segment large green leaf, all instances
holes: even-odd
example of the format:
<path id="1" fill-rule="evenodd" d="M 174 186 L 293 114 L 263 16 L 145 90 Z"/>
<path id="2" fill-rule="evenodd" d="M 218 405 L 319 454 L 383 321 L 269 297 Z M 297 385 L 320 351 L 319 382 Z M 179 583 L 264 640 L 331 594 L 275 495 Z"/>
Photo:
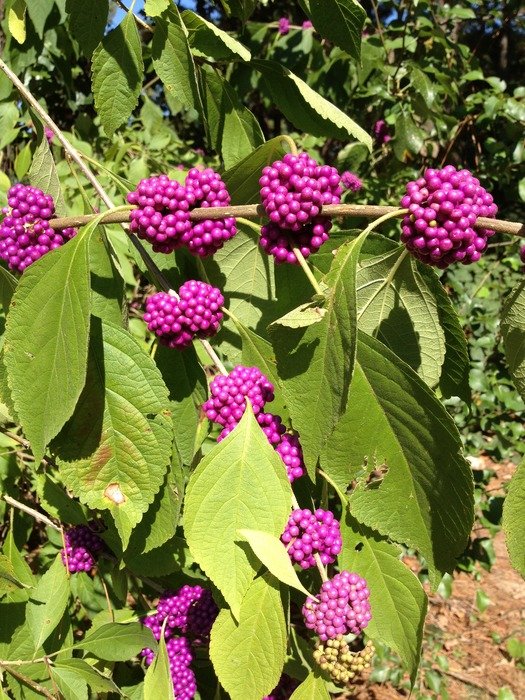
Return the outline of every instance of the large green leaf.
<path id="1" fill-rule="evenodd" d="M 359 326 L 363 331 L 378 338 L 418 373 L 429 386 L 434 387 L 438 384 L 445 355 L 445 334 L 439 321 L 437 300 L 420 273 L 414 259 L 402 245 L 389 252 L 364 260 L 360 265 L 357 278 L 357 295 Z"/>
<path id="2" fill-rule="evenodd" d="M 27 5 L 28 14 L 39 37 L 42 39 L 46 22 L 55 4 L 55 0 L 39 0 L 39 2 L 29 2 Z"/>
<path id="3" fill-rule="evenodd" d="M 73 677 L 84 680 L 91 688 L 94 692 L 119 692 L 117 687 L 111 679 L 103 675 L 84 660 L 76 658 L 72 658 L 53 662 L 52 671 L 54 676 L 58 675 L 64 678 L 64 672 L 69 673 L 69 678 Z"/>
<path id="4" fill-rule="evenodd" d="M 356 364 L 349 394 L 347 409 L 331 437 L 321 461 L 323 468 L 343 492 L 355 477 L 360 480 L 350 498 L 351 512 L 356 519 L 393 540 L 418 549 L 427 561 L 432 583 L 437 584 L 442 574 L 454 568 L 457 557 L 465 548 L 473 519 L 473 487 L 471 471 L 461 452 L 461 441 L 453 421 L 439 401 L 411 368 L 396 357 L 385 345 L 360 332 Z M 382 481 L 368 484 L 362 470 L 366 462 L 366 474 L 381 466 L 386 472 Z"/>
<path id="5" fill-rule="evenodd" d="M 273 326 L 273 337 L 279 375 L 283 382 L 286 401 L 290 411 L 293 426 L 299 432 L 305 460 L 311 478 L 315 478 L 315 474 L 318 458 L 325 443 L 345 409 L 355 356 L 357 323 L 356 294 L 356 278 L 358 258 L 363 239 L 359 237 L 344 244 L 339 248 L 331 269 L 324 279 L 329 291 L 321 321 L 304 328 L 291 329 L 287 327 Z"/>
<path id="6" fill-rule="evenodd" d="M 18 282 L 17 278 L 11 273 L 3 267 L 0 267 L 0 303 L 5 313 L 8 311 L 12 297 L 16 289 Z"/>
<path id="7" fill-rule="evenodd" d="M 53 445 L 61 466 L 61 474 L 68 488 L 91 508 L 110 509 L 125 549 L 133 528 L 142 518 L 163 483 L 171 455 L 172 426 L 168 408 L 168 392 L 159 372 L 151 359 L 126 330 L 93 318 L 87 380 L 74 414 Z"/>
<path id="8" fill-rule="evenodd" d="M 248 61 L 251 57 L 250 51 L 242 44 L 229 34 L 221 29 L 215 24 L 208 21 L 191 10 L 184 10 L 181 16 L 184 24 L 188 32 L 188 40 L 191 47 L 204 57 L 219 60 L 227 59 Z"/>
<path id="9" fill-rule="evenodd" d="M 512 565 L 525 579 L 525 520 L 524 516 L 525 510 L 525 460 L 518 467 L 510 483 L 503 510 L 503 525 L 506 535 L 507 546 Z"/>
<path id="10" fill-rule="evenodd" d="M 170 661 L 168 657 L 164 635 L 162 634 L 159 644 L 158 651 L 153 660 L 146 673 L 144 681 L 144 700 L 159 700 L 160 697 L 164 700 L 175 700 L 173 683 L 170 672 Z"/>
<path id="11" fill-rule="evenodd" d="M 103 226 L 98 226 L 90 240 L 89 258 L 92 296 L 92 314 L 104 320 L 122 326 L 127 313 L 127 309 L 124 299 L 124 282 L 115 265 Z"/>
<path id="12" fill-rule="evenodd" d="M 45 572 L 32 593 L 27 606 L 27 621 L 32 637 L 35 649 L 39 649 L 59 623 L 66 608 L 70 595 L 69 581 L 67 571 L 61 559 L 60 553 L 58 554 L 49 569 Z"/>
<path id="13" fill-rule="evenodd" d="M 278 537 L 283 531 L 290 509 L 291 491 L 282 461 L 268 441 L 248 407 L 240 423 L 231 434 L 206 455 L 192 474 L 187 487 L 184 511 L 184 529 L 190 550 L 200 567 L 221 591 L 235 618 L 239 619 L 241 603 L 260 565 L 245 543 L 240 542 L 239 529 L 245 528 L 265 531 Z"/>
<path id="14" fill-rule="evenodd" d="M 150 629 L 134 622 L 125 624 L 113 623 L 108 623 L 88 632 L 84 638 L 75 645 L 75 649 L 81 649 L 107 661 L 127 661 L 138 654 L 143 648 L 147 647 L 155 649 L 156 645 L 153 635 Z"/>
<path id="15" fill-rule="evenodd" d="M 224 79 L 212 69 L 203 67 L 202 74 L 205 82 L 204 101 L 204 107 L 206 112 L 212 146 L 222 157 L 225 168 L 230 168 L 247 156 L 258 146 L 264 143 L 264 137 L 258 122 L 250 110 L 242 104 L 236 93 Z"/>
<path id="16" fill-rule="evenodd" d="M 311 672 L 307 677 L 296 689 L 290 697 L 290 700 L 330 700 L 330 695 L 326 687 L 326 684 L 322 677 L 316 672 Z"/>
<path id="17" fill-rule="evenodd" d="M 503 337 L 506 358 L 516 387 L 525 401 L 525 281 L 514 288 L 504 306 L 501 317 L 501 330 Z"/>
<path id="18" fill-rule="evenodd" d="M 427 606 L 427 597 L 418 578 L 399 560 L 400 548 L 382 539 L 374 532 L 356 522 L 347 511 L 346 518 L 341 524 L 343 548 L 338 558 L 338 562 L 341 568 L 355 572 L 366 579 L 370 594 L 372 617 L 366 630 L 367 636 L 386 644 L 398 653 L 404 663 L 408 668 L 413 682 L 418 668 L 423 634 L 423 628 Z"/>
<path id="19" fill-rule="evenodd" d="M 197 109 L 202 114 L 202 108 L 196 76 L 196 70 L 183 23 L 179 11 L 172 3 L 162 17 L 157 17 L 155 21 L 156 25 L 151 48 L 153 64 L 158 75 L 164 85 L 165 90 L 179 100 L 185 107 Z"/>
<path id="20" fill-rule="evenodd" d="M 52 196 L 55 203 L 56 212 L 58 216 L 65 214 L 65 205 L 58 175 L 53 157 L 48 142 L 43 133 L 40 135 L 40 141 L 34 153 L 28 176 L 31 185 L 38 188 L 48 195 Z"/>
<path id="21" fill-rule="evenodd" d="M 118 128 L 127 121 L 138 102 L 144 71 L 141 42 L 133 13 L 129 12 L 119 25 L 104 37 L 93 53 L 92 70 L 92 86 L 97 112 L 107 135 L 111 137 Z"/>
<path id="22" fill-rule="evenodd" d="M 362 30 L 366 17 L 366 13 L 357 0 L 302 0 L 309 15 L 315 27 L 320 34 L 344 50 L 359 62 L 361 51 L 361 38 Z"/>
<path id="23" fill-rule="evenodd" d="M 250 64 L 262 75 L 263 85 L 277 106 L 296 128 L 316 136 L 328 136 L 345 140 L 352 136 L 372 150 L 372 139 L 364 130 L 345 113 L 310 87 L 302 80 L 288 69 L 275 61 L 260 59 L 253 59 Z"/>
<path id="24" fill-rule="evenodd" d="M 260 698 L 269 694 L 277 684 L 284 664 L 286 648 L 286 626 L 278 582 L 270 573 L 256 579 L 248 589 L 242 602 L 238 622 L 229 610 L 225 609 L 221 611 L 212 628 L 210 644 L 210 655 L 214 669 L 221 684 L 229 694 L 232 700 L 245 700 L 249 698 Z"/>
<path id="25" fill-rule="evenodd" d="M 36 458 L 41 458 L 49 441 L 55 436 L 72 414 L 85 382 L 89 331 L 90 297 L 88 257 L 88 242 L 93 229 L 91 225 L 81 230 L 78 235 L 60 248 L 50 252 L 35 262 L 24 272 L 12 300 L 6 326 L 4 362 L 8 373 L 8 382 L 17 414 Z"/>
<path id="26" fill-rule="evenodd" d="M 90 57 L 98 43 L 102 40 L 109 13 L 109 4 L 108 0 L 90 0 L 90 2 L 78 2 L 78 0 L 67 0 L 66 9 L 69 14 L 69 24 L 71 32 L 80 45 L 86 56 Z"/>

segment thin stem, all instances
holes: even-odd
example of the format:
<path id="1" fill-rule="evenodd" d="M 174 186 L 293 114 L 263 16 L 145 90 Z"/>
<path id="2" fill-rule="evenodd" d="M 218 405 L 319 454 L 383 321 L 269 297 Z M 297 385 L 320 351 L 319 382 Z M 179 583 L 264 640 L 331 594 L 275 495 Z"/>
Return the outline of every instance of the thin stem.
<path id="1" fill-rule="evenodd" d="M 19 672 L 10 667 L 12 666 L 6 665 L 10 662 L 6 662 L 6 664 L 4 667 L 6 671 L 16 678 L 22 683 L 26 685 L 50 700 L 56 700 L 57 696 L 52 694 L 43 686 L 33 681 L 33 680 Z M 45 663 L 46 656 L 41 660 Z M 35 662 L 26 662 L 30 664 Z M 4 664 L 0 660 L 0 664 Z"/>
<path id="2" fill-rule="evenodd" d="M 112 607 L 108 589 L 106 583 L 103 578 L 99 573 L 99 576 L 104 592 L 106 600 L 107 607 L 111 617 L 111 621 L 113 622 L 115 621 L 114 612 Z"/>
<path id="3" fill-rule="evenodd" d="M 292 250 L 296 257 L 300 265 L 306 276 L 311 283 L 313 287 L 317 294 L 322 295 L 322 291 L 315 277 L 306 260 L 301 252 L 298 247 L 293 247 Z"/>
<path id="4" fill-rule="evenodd" d="M 148 31 L 152 33 L 154 31 L 153 27 L 146 23 L 139 17 L 134 13 L 133 14 L 134 18 L 137 24 Z M 113 0 L 127 15 L 131 10 L 125 6 L 122 0 Z"/>
<path id="5" fill-rule="evenodd" d="M 10 505 L 30 515 L 35 519 L 44 523 L 59 532 L 62 532 L 61 528 L 54 523 L 45 515 L 26 505 L 7 495 L 3 495 L 3 500 Z"/>
<path id="6" fill-rule="evenodd" d="M 325 582 L 329 580 L 328 577 L 326 569 L 323 564 L 320 557 L 319 553 L 315 552 L 313 555 L 316 565 L 321 577 L 322 581 Z"/>
<path id="7" fill-rule="evenodd" d="M 204 339 L 200 339 L 201 344 L 210 358 L 214 363 L 221 373 L 222 374 L 227 376 L 228 372 L 220 359 L 213 348 L 210 344 L 208 340 Z"/>

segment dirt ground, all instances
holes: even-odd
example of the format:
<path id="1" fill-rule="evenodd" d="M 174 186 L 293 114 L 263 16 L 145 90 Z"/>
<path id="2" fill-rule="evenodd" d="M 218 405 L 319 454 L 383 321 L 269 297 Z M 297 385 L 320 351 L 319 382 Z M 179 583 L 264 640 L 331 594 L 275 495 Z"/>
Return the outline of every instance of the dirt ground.
<path id="1" fill-rule="evenodd" d="M 445 675 L 447 692 L 452 700 L 486 700 L 497 697 L 499 688 L 506 687 L 511 689 L 517 700 L 525 700 L 525 671 L 519 669 L 507 652 L 506 641 L 513 636 L 525 643 L 525 583 L 518 573 L 511 567 L 506 549 L 504 533 L 500 531 L 494 539 L 496 560 L 490 573 L 480 568 L 480 580 L 476 581 L 472 574 L 455 573 L 452 594 L 447 600 L 435 595 L 430 596 L 427 630 L 437 629 L 442 647 L 438 653 L 448 659 L 449 671 L 443 672 L 434 664 L 435 654 L 427 640 L 424 647 L 424 656 L 432 665 L 434 669 Z M 409 695 L 388 685 L 374 684 L 355 696 L 360 700 L 393 700 Z M 488 488 L 494 493 L 498 493 L 504 483 L 511 478 L 514 468 L 511 464 L 494 465 L 478 460 L 478 464 L 473 460 L 473 469 L 488 466 L 498 471 Z M 489 597 L 490 604 L 481 614 L 476 606 L 476 594 L 479 588 Z M 431 698 L 433 694 L 419 686 L 424 696 Z"/>

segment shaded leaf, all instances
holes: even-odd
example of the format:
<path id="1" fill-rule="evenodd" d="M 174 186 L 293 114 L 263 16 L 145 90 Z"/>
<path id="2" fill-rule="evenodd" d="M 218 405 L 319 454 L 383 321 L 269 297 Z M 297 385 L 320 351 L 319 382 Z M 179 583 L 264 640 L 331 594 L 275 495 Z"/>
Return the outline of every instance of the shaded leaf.
<path id="1" fill-rule="evenodd" d="M 68 603 L 70 595 L 69 581 L 66 568 L 63 563 L 59 553 L 50 567 L 44 574 L 31 594 L 27 607 L 27 622 L 32 635 L 35 649 L 41 647 L 60 621 Z"/>
<path id="2" fill-rule="evenodd" d="M 306 9 L 317 31 L 323 36 L 344 50 L 359 62 L 361 51 L 361 40 L 362 30 L 366 17 L 365 11 L 356 0 L 303 0 Z"/>
<path id="3" fill-rule="evenodd" d="M 504 505 L 503 512 L 503 519 L 502 523 L 506 534 L 506 542 L 511 562 L 514 568 L 525 578 L 525 522 L 524 518 L 525 508 L 525 460 L 518 467 L 510 483 Z"/>
<path id="4" fill-rule="evenodd" d="M 501 330 L 503 338 L 506 357 L 513 380 L 521 396 L 525 401 L 525 282 L 521 282 L 517 287 L 513 289 L 502 310 L 501 319 Z"/>
<path id="5" fill-rule="evenodd" d="M 188 40 L 191 47 L 198 50 L 203 56 L 212 58 L 216 60 L 227 59 L 240 59 L 244 61 L 249 61 L 251 57 L 250 51 L 242 44 L 229 34 L 221 29 L 216 25 L 190 10 L 184 10 L 181 15 L 184 24 L 188 32 Z"/>
<path id="6" fill-rule="evenodd" d="M 79 44 L 86 56 L 90 57 L 96 47 L 102 39 L 104 35 L 104 30 L 107 22 L 109 10 L 109 4 L 108 0 L 90 0 L 90 2 L 78 2 L 78 0 L 67 0 L 66 5 L 66 10 L 69 14 L 69 25 L 71 32 Z"/>
<path id="7" fill-rule="evenodd" d="M 7 313 L 13 295 L 16 289 L 18 282 L 16 277 L 4 268 L 0 266 L 0 303 L 5 313 Z"/>

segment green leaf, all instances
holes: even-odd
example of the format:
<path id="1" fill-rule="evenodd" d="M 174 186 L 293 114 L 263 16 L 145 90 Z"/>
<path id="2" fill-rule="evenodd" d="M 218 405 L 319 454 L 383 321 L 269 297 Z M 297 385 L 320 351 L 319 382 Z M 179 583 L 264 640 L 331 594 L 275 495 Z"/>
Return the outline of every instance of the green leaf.
<path id="1" fill-rule="evenodd" d="M 97 670 L 81 659 L 73 658 L 65 660 L 55 661 L 52 668 L 53 674 L 60 673 L 66 670 L 75 674 L 77 678 L 82 678 L 94 692 L 114 692 L 121 694 L 114 682 L 109 678 L 103 675 Z"/>
<path id="2" fill-rule="evenodd" d="M 0 266 L 0 303 L 5 313 L 8 311 L 12 297 L 16 289 L 18 282 L 17 278 L 4 268 Z"/>
<path id="3" fill-rule="evenodd" d="M 171 678 L 170 667 L 164 636 L 164 625 L 158 649 L 153 661 L 146 673 L 144 681 L 144 700 L 157 700 L 160 698 L 167 700 L 175 700 L 173 682 Z"/>
<path id="4" fill-rule="evenodd" d="M 366 17 L 366 12 L 356 0 L 303 0 L 306 9 L 316 29 L 321 35 L 341 48 L 358 61 L 360 60 L 361 48 L 361 38 L 362 30 Z"/>
<path id="5" fill-rule="evenodd" d="M 281 582 L 300 591 L 310 597 L 310 592 L 302 586 L 285 547 L 279 538 L 269 533 L 257 530 L 245 529 L 240 529 L 238 533 L 247 540 L 254 553 L 264 566 Z"/>
<path id="6" fill-rule="evenodd" d="M 171 4 L 171 0 L 146 0 L 144 10 L 147 15 L 151 17 L 156 17 L 162 14 Z"/>
<path id="7" fill-rule="evenodd" d="M 268 695 L 278 683 L 284 663 L 286 648 L 286 626 L 278 583 L 273 576 L 267 574 L 256 579 L 248 589 L 240 607 L 240 613 L 238 623 L 230 610 L 222 609 L 212 628 L 210 643 L 210 656 L 214 669 L 221 684 L 229 694 L 232 700 L 244 700 Z"/>
<path id="8" fill-rule="evenodd" d="M 50 672 L 53 680 L 65 700 L 88 700 L 89 697 L 87 681 L 75 671 L 68 668 L 54 667 L 53 665 Z"/>
<path id="9" fill-rule="evenodd" d="M 305 328 L 294 329 L 274 327 L 273 335 L 278 371 L 283 383 L 286 402 L 289 408 L 294 428 L 299 432 L 305 461 L 310 477 L 314 479 L 318 458 L 325 443 L 345 409 L 355 359 L 357 322 L 356 305 L 356 278 L 358 257 L 364 238 L 361 236 L 344 244 L 339 248 L 330 271 L 323 281 L 329 289 L 322 320 Z"/>
<path id="10" fill-rule="evenodd" d="M 115 265 L 103 226 L 98 226 L 90 240 L 89 257 L 92 297 L 92 314 L 104 320 L 121 326 L 127 313 L 124 298 L 125 284 Z"/>
<path id="11" fill-rule="evenodd" d="M 169 414 L 167 390 L 160 374 L 152 360 L 126 330 L 93 318 L 86 384 L 73 415 L 53 445 L 61 467 L 61 474 L 68 488 L 91 508 L 111 510 L 125 549 L 133 528 L 140 521 L 162 485 L 171 456 L 172 425 Z"/>
<path id="12" fill-rule="evenodd" d="M 420 94 L 429 109 L 433 106 L 436 96 L 436 88 L 434 84 L 424 72 L 414 65 L 410 66 L 411 81 L 414 88 L 418 94 Z"/>
<path id="13" fill-rule="evenodd" d="M 146 647 L 156 649 L 156 642 L 150 629 L 139 624 L 133 622 L 124 624 L 114 623 L 105 624 L 86 634 L 86 637 L 75 645 L 75 649 L 81 649 L 107 661 L 128 661 Z"/>
<path id="14" fill-rule="evenodd" d="M 29 587 L 17 578 L 12 561 L 5 555 L 0 553 L 0 597 L 6 593 L 22 588 Z"/>
<path id="15" fill-rule="evenodd" d="M 92 68 L 92 89 L 94 94 L 95 106 L 107 136 L 111 137 L 119 127 L 127 121 L 137 104 L 141 88 L 144 70 L 142 55 L 142 46 L 133 13 L 129 12 L 120 24 L 104 37 L 93 53 Z"/>
<path id="16" fill-rule="evenodd" d="M 439 321 L 437 300 L 419 271 L 416 262 L 403 245 L 389 252 L 366 259 L 360 265 L 357 277 L 357 295 L 359 327 L 366 333 L 379 339 L 415 370 L 430 387 L 438 385 L 445 356 L 445 334 Z"/>
<path id="17" fill-rule="evenodd" d="M 300 328 L 307 327 L 313 324 L 321 321 L 326 313 L 326 310 L 315 302 L 309 302 L 299 306 L 273 322 L 270 326 L 281 326 L 293 328 Z"/>
<path id="18" fill-rule="evenodd" d="M 263 85 L 277 106 L 295 127 L 314 136 L 328 136 L 345 140 L 352 136 L 372 150 L 372 139 L 364 130 L 345 113 L 323 97 L 288 69 L 275 61 L 259 59 L 253 59 L 250 64 L 262 75 Z"/>
<path id="19" fill-rule="evenodd" d="M 354 478 L 361 477 L 350 499 L 352 515 L 359 521 L 391 539 L 419 550 L 426 559 L 432 584 L 436 586 L 444 572 L 453 570 L 458 555 L 464 550 L 473 520 L 473 488 L 471 471 L 461 453 L 461 442 L 454 422 L 440 402 L 416 374 L 379 341 L 360 332 L 356 365 L 349 393 L 347 409 L 331 437 L 321 461 L 323 468 L 343 492 Z M 380 482 L 367 484 L 365 476 L 377 467 L 387 471 Z M 366 474 L 362 475 L 362 466 L 367 463 Z"/>
<path id="20" fill-rule="evenodd" d="M 501 330 L 503 338 L 506 358 L 514 382 L 521 396 L 525 399 L 525 281 L 514 288 L 506 301 L 501 314 Z"/>
<path id="21" fill-rule="evenodd" d="M 55 204 L 55 208 L 58 216 L 65 214 L 66 210 L 59 179 L 54 160 L 48 143 L 43 133 L 42 133 L 32 161 L 28 176 L 31 185 L 38 188 L 53 197 Z"/>
<path id="22" fill-rule="evenodd" d="M 242 44 L 226 32 L 222 30 L 215 24 L 206 20 L 190 10 L 184 10 L 181 16 L 184 24 L 188 32 L 188 40 L 190 45 L 193 49 L 197 49 L 202 56 L 212 58 L 216 60 L 222 60 L 226 59 L 231 60 L 240 59 L 244 61 L 249 61 L 251 57 L 250 51 Z"/>
<path id="23" fill-rule="evenodd" d="M 47 513 L 63 522 L 70 524 L 88 524 L 81 506 L 77 501 L 70 497 L 63 486 L 55 481 L 47 474 L 35 475 L 35 486 L 41 505 Z"/>
<path id="24" fill-rule="evenodd" d="M 427 604 L 427 597 L 418 579 L 399 558 L 400 549 L 379 537 L 376 533 L 361 525 L 347 511 L 345 520 L 341 522 L 343 545 L 338 561 L 341 568 L 357 573 L 366 579 L 370 594 L 372 617 L 366 630 L 367 636 L 386 644 L 398 654 L 408 669 L 413 683 L 418 669 Z"/>
<path id="25" fill-rule="evenodd" d="M 62 247 L 48 253 L 25 270 L 13 297 L 6 325 L 4 360 L 8 375 L 8 382 L 17 414 L 37 460 L 43 456 L 46 446 L 72 414 L 85 382 L 89 331 L 90 298 L 88 256 L 89 238 L 95 227 L 88 225 Z"/>
<path id="26" fill-rule="evenodd" d="M 401 161 L 406 161 L 409 154 L 418 154 L 423 146 L 424 141 L 423 137 L 424 133 L 415 123 L 412 117 L 408 114 L 403 112 L 396 118 L 395 134 L 395 138 L 393 142 L 395 155 Z"/>
<path id="27" fill-rule="evenodd" d="M 282 533 L 290 510 L 290 487 L 282 461 L 268 441 L 248 406 L 240 423 L 232 433 L 205 456 L 191 476 L 186 491 L 184 515 L 184 529 L 189 549 L 201 568 L 221 591 L 235 618 L 239 618 L 241 603 L 259 567 L 257 560 L 244 543 L 239 542 L 238 528 L 262 530 L 278 537 Z"/>
<path id="28" fill-rule="evenodd" d="M 514 568 L 525 578 L 525 521 L 523 517 L 525 510 L 525 460 L 518 467 L 509 485 L 508 492 L 504 503 L 502 524 L 506 534 L 506 542 L 511 562 Z"/>
<path id="29" fill-rule="evenodd" d="M 207 383 L 204 371 L 199 363 L 197 355 L 193 348 L 188 348 L 182 353 L 158 344 L 155 355 L 155 362 L 163 377 L 169 392 L 170 405 L 177 448 L 184 464 L 190 465 L 199 446 L 198 437 L 200 423 L 206 419 L 201 410 L 201 406 L 207 397 Z"/>
<path id="30" fill-rule="evenodd" d="M 258 146 L 264 143 L 264 137 L 258 122 L 250 110 L 243 105 L 235 92 L 225 80 L 210 67 L 203 66 L 202 73 L 205 82 L 204 105 L 208 122 L 212 146 L 222 156 L 225 168 L 230 168 L 247 156 Z"/>
<path id="31" fill-rule="evenodd" d="M 20 182 L 25 176 L 28 171 L 31 164 L 32 156 L 31 144 L 27 143 L 19 152 L 14 161 L 14 165 L 15 175 Z"/>
<path id="32" fill-rule="evenodd" d="M 69 14 L 69 26 L 72 34 L 79 44 L 82 50 L 87 57 L 91 57 L 94 50 L 104 36 L 104 30 L 107 22 L 109 10 L 109 4 L 108 0 L 90 0 L 90 2 L 78 2 L 78 0 L 67 0 L 66 5 L 66 9 Z"/>
<path id="33" fill-rule="evenodd" d="M 316 671 L 310 673 L 306 679 L 295 690 L 290 697 L 290 700 L 330 700 L 330 696 L 327 690 L 325 681 L 322 678 Z"/>
<path id="34" fill-rule="evenodd" d="M 220 0 L 221 3 L 227 15 L 237 17 L 243 22 L 246 22 L 253 12 L 256 6 L 256 0 Z"/>
<path id="35" fill-rule="evenodd" d="M 281 158 L 290 150 L 290 142 L 288 138 L 276 137 L 260 146 L 233 167 L 227 170 L 222 177 L 230 194 L 232 206 L 243 204 L 260 204 L 260 189 L 259 180 L 261 171 L 264 167 Z"/>
<path id="36" fill-rule="evenodd" d="M 44 574 L 33 591 L 27 606 L 27 620 L 36 650 L 42 645 L 53 631 L 60 621 L 69 601 L 70 593 L 69 582 L 66 568 L 62 562 L 61 555 L 58 554 L 50 568 Z"/>
<path id="37" fill-rule="evenodd" d="M 25 21 L 26 9 L 27 9 L 25 0 L 13 0 L 8 10 L 7 16 L 8 18 L 8 27 L 9 31 L 13 37 L 19 44 L 24 44 L 26 37 L 26 26 Z"/>
<path id="38" fill-rule="evenodd" d="M 12 528 L 10 528 L 6 539 L 2 549 L 2 552 L 10 563 L 9 572 L 12 570 L 17 580 L 22 584 L 23 588 L 8 594 L 8 600 L 13 603 L 24 602 L 28 600 L 31 592 L 26 589 L 31 589 L 36 585 L 36 580 L 29 566 L 24 558 L 15 545 Z"/>
<path id="39" fill-rule="evenodd" d="M 172 3 L 169 10 L 161 17 L 157 17 L 151 48 L 154 67 L 166 90 L 186 107 L 195 109 L 202 114 L 202 108 L 196 76 L 196 69 L 190 49 L 184 26 L 177 7 Z"/>
<path id="40" fill-rule="evenodd" d="M 28 14 L 39 37 L 42 39 L 46 22 L 49 15 L 53 9 L 56 0 L 39 0 L 39 2 L 29 2 L 27 9 Z"/>

